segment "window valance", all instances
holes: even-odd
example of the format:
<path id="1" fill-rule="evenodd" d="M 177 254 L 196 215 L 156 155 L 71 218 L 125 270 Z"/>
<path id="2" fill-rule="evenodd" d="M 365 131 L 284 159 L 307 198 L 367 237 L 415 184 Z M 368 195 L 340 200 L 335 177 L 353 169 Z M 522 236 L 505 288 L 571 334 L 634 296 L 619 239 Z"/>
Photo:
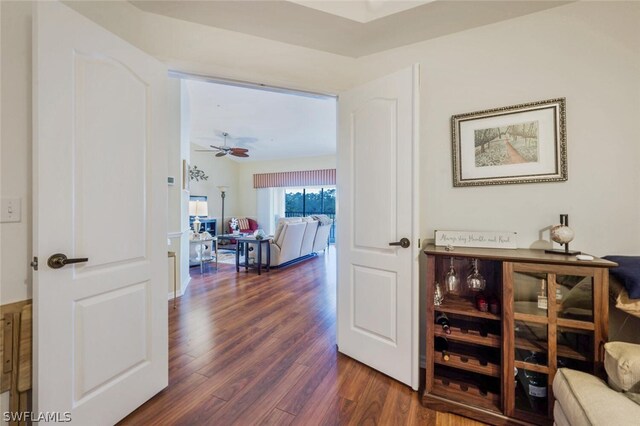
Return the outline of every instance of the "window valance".
<path id="1" fill-rule="evenodd" d="M 305 186 L 332 185 L 336 185 L 336 169 L 324 169 L 320 170 L 314 170 L 270 173 L 257 174 L 253 174 L 254 188 L 288 187 Z"/>

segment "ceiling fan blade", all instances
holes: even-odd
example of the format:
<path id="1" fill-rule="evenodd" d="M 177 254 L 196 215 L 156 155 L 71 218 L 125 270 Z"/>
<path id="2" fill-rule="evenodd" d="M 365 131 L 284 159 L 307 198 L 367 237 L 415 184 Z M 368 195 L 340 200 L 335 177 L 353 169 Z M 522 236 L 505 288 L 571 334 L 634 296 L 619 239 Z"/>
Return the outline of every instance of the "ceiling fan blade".
<path id="1" fill-rule="evenodd" d="M 242 157 L 246 158 L 250 156 L 249 155 L 243 152 L 236 152 L 232 151 L 230 154 L 237 157 Z"/>
<path id="2" fill-rule="evenodd" d="M 216 152 L 218 151 L 210 150 L 197 149 L 194 151 L 199 152 Z"/>
<path id="3" fill-rule="evenodd" d="M 245 153 L 249 151 L 249 150 L 244 148 L 240 148 L 234 147 L 235 148 L 230 148 L 231 151 L 236 152 L 243 152 Z"/>
<path id="4" fill-rule="evenodd" d="M 221 147 L 210 145 L 210 147 L 221 151 L 225 150 L 224 147 Z"/>
<path id="5" fill-rule="evenodd" d="M 222 152 L 218 152 L 218 153 L 214 155 L 217 157 L 221 157 L 226 155 L 227 153 L 223 151 L 220 151 Z"/>

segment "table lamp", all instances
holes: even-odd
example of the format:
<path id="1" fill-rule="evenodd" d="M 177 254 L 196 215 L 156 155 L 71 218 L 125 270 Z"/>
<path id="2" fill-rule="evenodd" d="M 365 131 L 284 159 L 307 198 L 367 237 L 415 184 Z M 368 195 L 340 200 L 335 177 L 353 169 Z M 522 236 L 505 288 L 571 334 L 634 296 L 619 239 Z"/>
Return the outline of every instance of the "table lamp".
<path id="1" fill-rule="evenodd" d="M 193 225 L 195 234 L 199 234 L 201 222 L 199 220 L 199 216 L 208 217 L 208 205 L 206 201 L 189 201 L 189 215 L 194 216 L 194 220 Z"/>

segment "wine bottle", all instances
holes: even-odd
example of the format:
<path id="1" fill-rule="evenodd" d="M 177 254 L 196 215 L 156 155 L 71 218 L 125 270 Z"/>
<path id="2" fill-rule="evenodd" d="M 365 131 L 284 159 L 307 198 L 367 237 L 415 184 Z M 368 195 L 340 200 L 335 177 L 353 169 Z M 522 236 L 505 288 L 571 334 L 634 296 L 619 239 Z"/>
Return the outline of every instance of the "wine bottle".
<path id="1" fill-rule="evenodd" d="M 542 405 L 543 401 L 547 399 L 547 383 L 546 376 L 543 374 L 525 369 L 524 374 L 528 382 L 527 391 L 529 395 L 532 406 L 537 412 Z M 532 351 L 530 355 L 524 361 L 531 364 L 542 364 L 536 353 Z"/>
<path id="2" fill-rule="evenodd" d="M 448 318 L 444 313 L 440 313 L 436 318 L 436 323 L 442 326 L 443 331 L 447 334 L 451 334 L 450 324 Z"/>
<path id="3" fill-rule="evenodd" d="M 442 355 L 442 359 L 445 361 L 449 361 L 450 357 L 449 353 L 448 352 L 448 342 L 446 338 L 440 336 L 436 336 L 435 338 L 434 345 L 434 351 L 436 352 L 440 352 Z"/>
<path id="4" fill-rule="evenodd" d="M 546 284 L 546 280 L 543 279 L 541 283 L 541 289 L 538 298 L 537 307 L 540 309 L 548 310 L 548 302 Z"/>

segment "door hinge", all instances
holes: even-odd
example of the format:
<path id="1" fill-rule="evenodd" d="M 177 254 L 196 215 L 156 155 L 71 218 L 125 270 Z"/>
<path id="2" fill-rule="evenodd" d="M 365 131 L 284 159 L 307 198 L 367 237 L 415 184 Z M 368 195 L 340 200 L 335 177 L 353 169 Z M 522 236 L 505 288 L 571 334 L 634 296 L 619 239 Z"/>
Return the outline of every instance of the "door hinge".
<path id="1" fill-rule="evenodd" d="M 34 255 L 33 260 L 30 264 L 31 267 L 36 271 L 38 271 L 38 257 Z"/>

